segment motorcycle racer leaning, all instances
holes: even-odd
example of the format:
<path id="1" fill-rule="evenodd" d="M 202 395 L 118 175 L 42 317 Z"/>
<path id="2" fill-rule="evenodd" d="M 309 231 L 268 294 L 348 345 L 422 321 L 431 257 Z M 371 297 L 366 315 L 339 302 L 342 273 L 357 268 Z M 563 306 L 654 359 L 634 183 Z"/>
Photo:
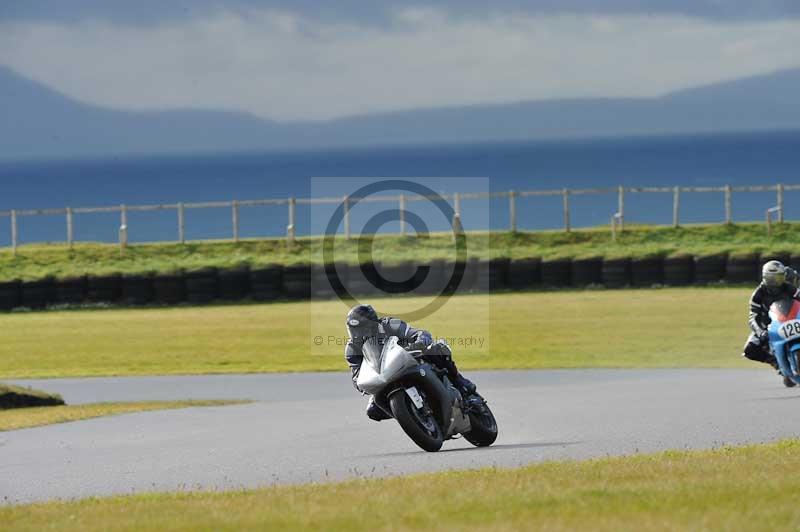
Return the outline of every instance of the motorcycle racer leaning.
<path id="1" fill-rule="evenodd" d="M 423 359 L 436 367 L 446 370 L 450 381 L 466 396 L 475 392 L 476 388 L 474 384 L 460 374 L 452 358 L 452 353 L 448 345 L 443 341 L 434 342 L 430 332 L 412 327 L 399 318 L 387 317 L 380 318 L 371 305 L 357 305 L 347 313 L 346 322 L 349 338 L 345 348 L 345 357 L 351 369 L 353 385 L 358 391 L 357 380 L 363 358 L 362 347 L 366 341 L 376 340 L 381 344 L 391 336 L 397 336 L 399 345 L 411 351 L 421 349 Z M 369 418 L 376 421 L 390 419 L 390 415 L 377 405 L 371 397 L 368 403 L 366 413 Z"/>
<path id="2" fill-rule="evenodd" d="M 797 286 L 800 281 L 800 275 L 793 269 L 785 266 L 777 260 L 773 260 L 764 264 L 762 270 L 762 281 L 755 290 L 750 298 L 748 323 L 752 331 L 747 340 L 742 356 L 751 360 L 769 364 L 778 369 L 778 364 L 770 349 L 768 337 L 768 327 L 770 323 L 769 310 L 772 304 L 780 299 L 791 298 L 800 301 L 800 290 Z"/>

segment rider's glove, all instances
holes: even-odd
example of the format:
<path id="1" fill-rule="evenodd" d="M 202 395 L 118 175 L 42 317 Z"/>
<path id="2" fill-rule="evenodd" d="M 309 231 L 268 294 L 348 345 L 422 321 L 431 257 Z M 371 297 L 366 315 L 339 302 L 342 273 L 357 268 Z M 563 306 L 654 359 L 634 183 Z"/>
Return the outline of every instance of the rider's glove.
<path id="1" fill-rule="evenodd" d="M 762 330 L 758 332 L 758 338 L 761 344 L 765 344 L 767 343 L 769 338 L 768 331 L 764 330 Z"/>
<path id="2" fill-rule="evenodd" d="M 417 341 L 419 342 L 414 342 L 408 345 L 407 351 L 419 351 L 423 352 L 420 354 L 425 354 L 427 351 L 429 347 L 427 344 Z"/>

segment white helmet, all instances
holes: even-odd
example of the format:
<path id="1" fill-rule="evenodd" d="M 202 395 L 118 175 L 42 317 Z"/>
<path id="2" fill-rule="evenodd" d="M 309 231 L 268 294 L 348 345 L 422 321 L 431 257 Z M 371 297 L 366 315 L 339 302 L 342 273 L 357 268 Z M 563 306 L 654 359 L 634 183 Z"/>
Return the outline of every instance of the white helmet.
<path id="1" fill-rule="evenodd" d="M 764 264 L 762 268 L 762 282 L 767 288 L 772 290 L 780 288 L 786 281 L 786 268 L 782 263 L 776 260 L 772 260 Z"/>

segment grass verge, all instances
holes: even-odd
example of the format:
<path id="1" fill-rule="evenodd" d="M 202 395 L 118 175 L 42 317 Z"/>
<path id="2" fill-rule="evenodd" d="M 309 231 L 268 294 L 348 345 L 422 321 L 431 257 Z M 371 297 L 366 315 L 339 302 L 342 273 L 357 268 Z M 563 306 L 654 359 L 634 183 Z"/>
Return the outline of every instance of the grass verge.
<path id="1" fill-rule="evenodd" d="M 511 470 L 488 469 L 331 484 L 278 487 L 258 490 L 218 493 L 150 494 L 0 508 L 0 521 L 8 531 L 53 529 L 62 530 L 403 530 L 578 530 L 609 531 L 632 530 L 797 530 L 800 526 L 800 513 L 796 495 L 800 482 L 790 472 L 800 467 L 800 442 L 792 440 L 771 444 L 703 451 L 675 452 L 577 462 L 552 462 Z"/>
<path id="2" fill-rule="evenodd" d="M 181 401 L 157 401 L 114 403 L 100 403 L 46 407 L 23 408 L 10 410 L 0 410 L 0 432 L 86 419 L 137 412 L 194 407 L 219 406 L 244 403 L 248 401 L 216 400 L 185 400 Z"/>
<path id="3" fill-rule="evenodd" d="M 578 291 L 460 295 L 451 298 L 434 314 L 412 324 L 431 330 L 435 337 L 449 337 L 458 364 L 465 369 L 617 367 L 753 367 L 738 356 L 747 333 L 746 316 L 750 290 L 740 288 L 673 288 L 656 290 Z M 63 311 L 0 315 L 0 330 L 4 331 L 0 349 L 0 378 L 117 375 L 224 373 L 344 370 L 345 317 L 348 307 L 340 300 L 233 306 Z M 416 297 L 398 297 L 369 300 L 381 314 L 398 315 L 421 307 L 427 299 Z"/>
<path id="4" fill-rule="evenodd" d="M 48 393 L 43 391 L 17 386 L 0 383 L 0 412 L 4 409 L 20 408 L 27 407 L 64 405 L 64 402 L 60 395 Z"/>
<path id="5" fill-rule="evenodd" d="M 626 226 L 625 232 L 613 243 L 608 228 L 576 230 L 566 233 L 562 231 L 470 233 L 467 240 L 469 256 L 480 258 L 503 257 L 519 258 L 528 257 L 556 258 L 571 257 L 636 257 L 673 254 L 678 252 L 699 255 L 717 253 L 800 252 L 800 223 L 776 224 L 772 236 L 767 237 L 764 224 L 700 225 L 677 228 L 653 226 Z M 159 243 L 130 245 L 121 258 L 118 246 L 110 244 L 79 243 L 73 249 L 57 244 L 20 246 L 15 257 L 9 249 L 0 250 L 0 281 L 18 278 L 30 280 L 49 276 L 64 277 L 87 274 L 164 272 L 209 266 L 226 267 L 242 264 L 258 265 L 271 263 L 288 264 L 321 261 L 322 238 L 300 238 L 292 246 L 282 239 L 245 240 L 238 243 L 205 241 L 183 244 Z M 386 235 L 370 239 L 339 240 L 335 248 L 337 261 L 359 263 L 359 250 L 377 261 L 389 263 L 407 260 L 424 262 L 436 258 L 453 260 L 455 252 L 449 234 L 435 234 L 425 238 L 417 238 Z"/>

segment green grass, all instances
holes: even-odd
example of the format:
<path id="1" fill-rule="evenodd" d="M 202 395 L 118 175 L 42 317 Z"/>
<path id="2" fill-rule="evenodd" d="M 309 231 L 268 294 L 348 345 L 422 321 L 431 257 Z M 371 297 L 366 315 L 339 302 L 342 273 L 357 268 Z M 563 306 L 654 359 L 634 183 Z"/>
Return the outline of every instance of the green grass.
<path id="1" fill-rule="evenodd" d="M 214 400 L 184 400 L 180 401 L 158 401 L 111 403 L 100 403 L 44 407 L 24 408 L 9 410 L 0 410 L 0 432 L 99 417 L 146 411 L 195 407 L 220 406 L 243 403 L 247 401 Z"/>
<path id="2" fill-rule="evenodd" d="M 451 298 L 441 310 L 413 324 L 431 330 L 435 337 L 457 338 L 452 342 L 456 359 L 463 369 L 508 368 L 649 367 L 754 367 L 738 357 L 747 332 L 746 315 L 750 290 L 741 288 L 673 288 L 656 290 L 572 291 L 462 295 Z M 345 305 L 338 301 L 195 307 L 59 311 L 1 314 L 0 323 L 4 341 L 0 343 L 0 378 L 334 370 L 347 369 L 343 358 Z M 414 296 L 371 300 L 380 313 L 396 315 L 418 308 L 427 300 Z M 471 345 L 462 345 L 461 339 L 476 339 Z M 314 345 L 315 335 L 323 339 L 321 346 Z"/>
<path id="3" fill-rule="evenodd" d="M 488 469 L 373 480 L 358 480 L 333 484 L 288 486 L 238 492 L 155 494 L 48 503 L 0 508 L 0 521 L 6 531 L 185 530 L 538 530 L 546 531 L 735 530 L 765 531 L 796 530 L 800 527 L 800 507 L 796 501 L 800 482 L 791 472 L 800 467 L 800 442 L 793 440 L 773 444 L 690 452 L 674 452 L 579 462 L 545 463 L 512 470 Z"/>
<path id="4" fill-rule="evenodd" d="M 470 233 L 467 238 L 469 256 L 481 258 L 496 257 L 541 257 L 545 258 L 667 255 L 677 253 L 708 254 L 721 252 L 739 253 L 789 251 L 800 253 L 800 223 L 775 225 L 774 235 L 768 238 L 763 224 L 699 225 L 674 229 L 670 227 L 627 227 L 617 242 L 612 242 L 608 228 L 577 230 L 567 233 L 555 231 L 508 233 Z M 41 278 L 49 275 L 63 277 L 85 274 L 163 272 L 207 266 L 228 267 L 240 264 L 260 265 L 271 263 L 289 264 L 321 261 L 321 238 L 301 238 L 292 246 L 282 239 L 249 240 L 240 242 L 196 242 L 184 244 L 140 244 L 130 246 L 121 258 L 118 246 L 109 244 L 76 244 L 73 250 L 64 245 L 23 245 L 15 258 L 7 248 L 0 251 L 0 280 Z M 454 259 L 454 252 L 451 237 L 445 234 L 436 234 L 426 238 L 381 236 L 371 239 L 345 241 L 341 238 L 336 245 L 336 260 L 353 263 L 359 262 L 359 250 L 366 253 L 371 247 L 374 260 L 389 262 L 406 260 L 427 261 L 435 258 Z"/>

